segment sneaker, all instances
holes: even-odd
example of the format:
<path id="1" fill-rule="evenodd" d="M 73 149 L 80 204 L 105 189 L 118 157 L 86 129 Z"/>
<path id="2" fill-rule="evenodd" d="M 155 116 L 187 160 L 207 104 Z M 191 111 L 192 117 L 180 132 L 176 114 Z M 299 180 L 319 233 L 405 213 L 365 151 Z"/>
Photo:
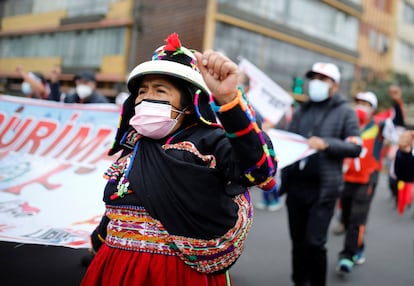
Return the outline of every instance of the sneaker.
<path id="1" fill-rule="evenodd" d="M 345 233 L 345 227 L 343 223 L 338 222 L 338 224 L 334 227 L 333 232 L 336 235 L 340 235 L 344 233 Z"/>
<path id="2" fill-rule="evenodd" d="M 365 258 L 363 251 L 361 249 L 357 254 L 353 256 L 353 262 L 358 265 L 364 264 L 366 260 L 366 256 Z"/>
<path id="3" fill-rule="evenodd" d="M 345 275 L 351 273 L 354 263 L 352 260 L 346 258 L 342 258 L 341 260 L 340 258 L 338 265 L 336 269 L 338 274 L 343 275 Z"/>
<path id="4" fill-rule="evenodd" d="M 281 202 L 279 201 L 275 201 L 271 202 L 268 206 L 268 210 L 271 211 L 276 211 L 280 210 L 283 206 Z"/>
<path id="5" fill-rule="evenodd" d="M 262 201 L 263 202 L 259 202 L 255 204 L 255 207 L 260 210 L 264 210 L 268 208 L 266 207 L 268 207 L 266 203 Z"/>

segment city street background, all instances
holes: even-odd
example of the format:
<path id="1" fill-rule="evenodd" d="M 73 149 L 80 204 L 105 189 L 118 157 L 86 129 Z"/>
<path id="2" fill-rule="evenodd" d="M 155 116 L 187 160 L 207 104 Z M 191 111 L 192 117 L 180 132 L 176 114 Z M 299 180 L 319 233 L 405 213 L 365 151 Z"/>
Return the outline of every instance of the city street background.
<path id="1" fill-rule="evenodd" d="M 367 245 L 366 252 L 367 262 L 363 265 L 355 267 L 351 275 L 345 279 L 339 278 L 335 272 L 337 254 L 340 250 L 343 242 L 343 236 L 334 236 L 331 229 L 335 226 L 336 218 L 332 220 L 327 247 L 329 256 L 327 282 L 327 286 L 343 286 L 347 285 L 358 286 L 374 285 L 379 286 L 414 286 L 414 208 L 408 209 L 402 216 L 398 215 L 390 196 L 386 181 L 386 174 L 382 174 L 373 203 L 367 227 L 366 240 Z M 290 286 L 290 241 L 287 227 L 286 206 L 277 212 L 270 212 L 255 210 L 254 222 L 246 243 L 245 251 L 231 271 L 234 286 Z M 0 242 L 0 261 L 1 285 L 5 286 L 28 285 L 48 285 L 73 286 L 78 285 L 84 273 L 85 269 L 81 264 L 82 257 L 88 252 L 84 249 L 78 250 L 61 247 L 34 245 L 24 245 L 7 242 Z M 260 191 L 252 190 L 252 198 L 256 203 L 260 198 Z"/>

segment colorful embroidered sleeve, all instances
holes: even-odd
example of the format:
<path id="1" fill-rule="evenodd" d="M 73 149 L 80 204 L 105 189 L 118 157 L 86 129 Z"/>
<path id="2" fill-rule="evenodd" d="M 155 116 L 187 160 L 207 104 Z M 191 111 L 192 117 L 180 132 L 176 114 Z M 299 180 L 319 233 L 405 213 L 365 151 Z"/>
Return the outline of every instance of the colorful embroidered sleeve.
<path id="1" fill-rule="evenodd" d="M 211 106 L 216 113 L 225 130 L 226 134 L 230 141 L 238 157 L 241 167 L 244 171 L 244 175 L 252 185 L 256 185 L 265 190 L 270 190 L 275 184 L 274 176 L 276 171 L 277 163 L 271 142 L 267 135 L 258 127 L 254 114 L 254 112 L 240 90 L 238 90 L 238 95 L 233 101 L 225 105 L 217 106 L 211 99 Z"/>

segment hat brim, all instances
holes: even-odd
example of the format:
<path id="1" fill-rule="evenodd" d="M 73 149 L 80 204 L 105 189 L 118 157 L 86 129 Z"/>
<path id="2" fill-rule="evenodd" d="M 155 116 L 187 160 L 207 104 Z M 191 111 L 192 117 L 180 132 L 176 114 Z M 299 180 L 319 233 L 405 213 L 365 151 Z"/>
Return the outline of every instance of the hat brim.
<path id="1" fill-rule="evenodd" d="M 137 93 L 139 83 L 143 76 L 148 75 L 166 75 L 179 78 L 184 80 L 190 83 L 199 88 L 208 95 L 212 94 L 211 93 L 203 79 L 200 73 L 187 66 L 172 61 L 162 60 L 158 60 L 154 61 L 148 61 L 141 64 L 134 68 L 130 74 L 127 81 L 127 86 L 132 95 L 136 95 Z"/>
<path id="2" fill-rule="evenodd" d="M 357 94 L 354 98 L 354 100 L 364 101 L 368 103 L 373 107 L 371 108 L 377 109 L 377 105 L 378 105 L 377 101 L 372 98 L 362 95 Z"/>
<path id="3" fill-rule="evenodd" d="M 338 83 L 338 81 L 337 81 L 330 76 L 326 74 L 320 72 L 316 72 L 312 70 L 309 70 L 305 75 L 307 76 L 305 77 L 309 79 L 312 78 L 315 74 L 319 74 L 325 76 L 329 78 L 336 83 Z"/>

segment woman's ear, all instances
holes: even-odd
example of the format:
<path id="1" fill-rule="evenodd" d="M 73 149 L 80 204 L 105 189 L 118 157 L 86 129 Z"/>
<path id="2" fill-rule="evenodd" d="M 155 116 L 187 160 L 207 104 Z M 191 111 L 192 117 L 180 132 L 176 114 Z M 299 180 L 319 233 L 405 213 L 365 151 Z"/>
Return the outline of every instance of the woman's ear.
<path id="1" fill-rule="evenodd" d="M 190 108 L 186 110 L 185 109 L 184 114 L 193 114 L 194 113 L 194 109 L 192 108 Z"/>

